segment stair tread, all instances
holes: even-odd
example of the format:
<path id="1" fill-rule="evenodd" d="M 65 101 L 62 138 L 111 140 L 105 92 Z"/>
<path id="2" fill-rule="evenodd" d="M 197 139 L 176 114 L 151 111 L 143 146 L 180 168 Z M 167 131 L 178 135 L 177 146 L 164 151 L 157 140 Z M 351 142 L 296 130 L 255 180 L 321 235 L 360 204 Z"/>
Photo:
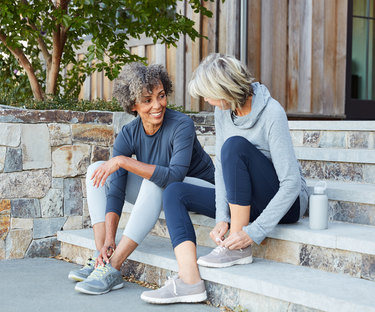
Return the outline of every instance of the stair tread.
<path id="1" fill-rule="evenodd" d="M 305 217 L 293 224 L 279 224 L 267 237 L 283 240 L 329 248 L 368 254 L 375 255 L 375 227 L 373 226 L 339 222 L 329 222 L 328 229 L 324 230 L 311 230 L 309 227 L 309 219 Z M 206 216 L 193 213 L 190 213 L 193 225 L 213 227 L 215 224 L 215 220 Z M 125 204 L 124 211 L 131 213 L 131 207 Z M 160 215 L 160 219 L 166 219 L 163 210 Z"/>
<path id="2" fill-rule="evenodd" d="M 336 131 L 375 131 L 375 121 L 350 121 L 346 120 L 344 121 L 322 120 L 316 120 L 312 121 L 306 120 L 294 120 L 288 122 L 290 130 L 306 130 L 329 131 L 329 130 Z"/>
<path id="3" fill-rule="evenodd" d="M 358 163 L 375 164 L 375 149 L 354 149 L 332 148 L 303 147 L 296 146 L 294 149 L 296 157 L 299 160 L 325 161 L 332 162 L 339 162 Z"/>
<path id="4" fill-rule="evenodd" d="M 375 283 L 373 282 L 344 275 L 321 271 L 306 267 L 298 266 L 255 258 L 253 264 L 249 265 L 234 266 L 229 268 L 216 269 L 200 267 L 201 277 L 209 281 L 244 290 L 258 294 L 326 311 L 375 311 Z M 172 247 L 169 239 L 148 235 L 144 242 L 133 252 L 129 259 L 135 261 L 173 271 L 178 269 Z M 79 244 L 83 242 L 88 243 L 94 249 L 94 242 L 92 229 L 65 231 L 57 233 L 59 240 L 69 243 Z M 206 254 L 212 249 L 198 246 L 198 256 Z M 118 231 L 118 240 L 121 236 L 123 231 Z"/>
<path id="5" fill-rule="evenodd" d="M 367 204 L 375 204 L 375 184 L 365 184 L 350 182 L 335 181 L 329 180 L 325 180 L 327 183 L 327 195 L 329 199 L 334 200 L 351 202 Z M 310 193 L 313 191 L 313 186 L 320 180 L 314 179 L 305 179 Z"/>

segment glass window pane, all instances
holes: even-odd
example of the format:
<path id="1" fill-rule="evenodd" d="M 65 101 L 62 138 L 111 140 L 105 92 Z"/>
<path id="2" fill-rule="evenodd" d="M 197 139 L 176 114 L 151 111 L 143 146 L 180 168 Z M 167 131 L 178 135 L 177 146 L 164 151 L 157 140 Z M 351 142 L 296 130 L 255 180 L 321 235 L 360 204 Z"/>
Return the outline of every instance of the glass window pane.
<path id="1" fill-rule="evenodd" d="M 367 100 L 375 100 L 375 39 L 375 22 L 372 20 L 361 18 L 353 18 L 352 52 L 352 98 Z"/>
<path id="2" fill-rule="evenodd" d="M 356 16 L 367 16 L 367 1 L 369 0 L 353 0 L 353 15 Z M 373 0 L 371 0 L 372 3 Z"/>

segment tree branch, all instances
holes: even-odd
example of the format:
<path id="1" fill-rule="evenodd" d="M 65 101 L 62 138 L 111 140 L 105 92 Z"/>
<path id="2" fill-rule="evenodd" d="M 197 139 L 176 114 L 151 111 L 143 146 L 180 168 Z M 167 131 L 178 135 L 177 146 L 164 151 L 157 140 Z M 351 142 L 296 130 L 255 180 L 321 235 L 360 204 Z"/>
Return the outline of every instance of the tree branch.
<path id="1" fill-rule="evenodd" d="M 50 67 L 51 59 L 52 57 L 45 42 L 39 33 L 37 41 L 38 43 L 38 45 L 41 50 L 43 56 L 46 62 L 48 68 Z M 27 25 L 32 29 L 35 31 L 40 31 L 34 24 L 30 22 L 29 18 L 27 18 Z M 30 5 L 29 4 L 27 0 L 21 0 L 22 3 L 26 5 Z"/>
<path id="2" fill-rule="evenodd" d="M 23 51 L 19 48 L 15 48 L 11 47 L 6 43 L 7 37 L 4 33 L 0 31 L 0 40 L 5 46 L 15 57 L 19 63 L 24 69 L 29 79 L 33 94 L 35 99 L 38 100 L 43 100 L 44 96 L 42 89 L 35 74 L 35 72 L 31 64 L 25 55 Z"/>

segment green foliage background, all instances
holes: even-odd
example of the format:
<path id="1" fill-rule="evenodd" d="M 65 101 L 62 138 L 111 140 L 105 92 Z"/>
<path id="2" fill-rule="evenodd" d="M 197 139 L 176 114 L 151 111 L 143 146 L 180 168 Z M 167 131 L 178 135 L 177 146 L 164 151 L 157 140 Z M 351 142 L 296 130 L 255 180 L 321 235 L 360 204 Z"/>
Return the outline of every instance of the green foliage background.
<path id="1" fill-rule="evenodd" d="M 174 45 L 182 34 L 187 35 L 193 40 L 201 36 L 194 28 L 194 22 L 177 11 L 177 4 L 182 0 L 145 0 L 141 1 L 133 0 L 60 0 L 61 5 L 66 4 L 67 8 L 55 6 L 52 0 L 0 0 L 0 34 L 7 35 L 6 43 L 0 42 L 0 104 L 27 106 L 36 104 L 31 104 L 33 96 L 27 75 L 16 59 L 6 47 L 21 49 L 31 63 L 41 87 L 45 90 L 47 77 L 46 70 L 46 60 L 42 57 L 40 41 L 43 41 L 50 54 L 56 45 L 53 41 L 53 34 L 57 31 L 66 30 L 66 40 L 61 60 L 60 71 L 57 80 L 57 93 L 50 96 L 48 105 L 63 105 L 63 100 L 79 102 L 77 98 L 80 91 L 80 85 L 85 81 L 86 77 L 95 71 L 105 72 L 110 80 L 116 78 L 124 64 L 135 61 L 146 61 L 136 55 L 132 55 L 126 45 L 130 38 L 139 38 L 143 34 L 157 42 Z M 187 2 L 195 12 L 211 17 L 212 13 L 203 6 L 201 0 L 188 0 Z M 77 60 L 76 51 L 84 44 L 84 38 L 89 38 L 91 42 L 83 59 Z M 74 66 L 67 73 L 65 77 L 61 75 L 62 71 L 68 64 Z M 85 101 L 78 105 L 86 106 Z M 91 63 L 95 58 L 95 64 Z"/>

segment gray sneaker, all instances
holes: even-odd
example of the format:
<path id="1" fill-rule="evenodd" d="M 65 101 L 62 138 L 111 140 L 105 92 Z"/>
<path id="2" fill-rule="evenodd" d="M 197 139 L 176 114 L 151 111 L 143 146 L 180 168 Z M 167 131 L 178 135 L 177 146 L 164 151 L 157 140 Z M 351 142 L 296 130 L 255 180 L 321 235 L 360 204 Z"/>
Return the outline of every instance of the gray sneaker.
<path id="1" fill-rule="evenodd" d="M 200 265 L 208 267 L 214 267 L 219 268 L 228 267 L 237 264 L 247 264 L 252 263 L 253 259 L 252 258 L 252 252 L 251 245 L 243 249 L 234 250 L 230 250 L 221 246 L 217 246 L 212 252 L 205 256 L 200 257 L 197 262 Z"/>
<path id="2" fill-rule="evenodd" d="M 141 299 L 147 302 L 157 304 L 165 304 L 183 302 L 187 303 L 200 302 L 206 300 L 207 296 L 204 283 L 202 280 L 197 283 L 192 285 L 184 283 L 178 276 L 174 276 L 166 281 L 164 286 L 159 289 L 150 291 L 146 291 L 141 294 Z"/>
<path id="3" fill-rule="evenodd" d="M 88 277 L 85 281 L 80 282 L 76 284 L 75 289 L 77 291 L 88 294 L 92 294 L 97 295 L 106 293 L 112 290 L 123 288 L 124 284 L 121 272 L 112 267 L 111 264 L 107 264 L 104 266 L 98 266 Z"/>
<path id="4" fill-rule="evenodd" d="M 68 278 L 71 280 L 80 282 L 83 281 L 94 271 L 95 267 L 95 263 L 96 257 L 94 258 L 89 258 L 87 261 L 85 266 L 79 269 L 73 270 L 69 272 Z"/>

